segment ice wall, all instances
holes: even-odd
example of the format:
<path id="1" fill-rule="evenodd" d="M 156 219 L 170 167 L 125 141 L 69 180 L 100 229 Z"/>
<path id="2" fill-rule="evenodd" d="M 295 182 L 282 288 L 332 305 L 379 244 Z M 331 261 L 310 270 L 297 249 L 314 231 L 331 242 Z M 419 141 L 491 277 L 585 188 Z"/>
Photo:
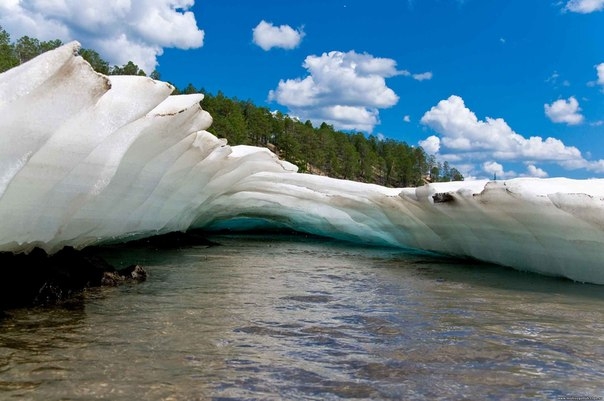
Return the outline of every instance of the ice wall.
<path id="1" fill-rule="evenodd" d="M 79 45 L 73 42 L 0 75 L 0 251 L 26 252 L 38 246 L 52 253 L 67 245 L 78 248 L 109 241 L 121 241 L 190 228 L 243 227 L 246 222 L 258 222 L 359 242 L 429 250 L 457 256 L 467 256 L 512 267 L 604 285 L 604 180 L 526 179 L 493 182 L 481 181 L 429 185 L 424 187 L 397 189 L 296 173 L 296 166 L 279 159 L 267 149 L 243 146 L 231 147 L 205 130 L 211 126 L 211 116 L 200 108 L 201 95 L 170 96 L 172 86 L 143 77 L 107 77 L 95 73 L 76 53 Z"/>

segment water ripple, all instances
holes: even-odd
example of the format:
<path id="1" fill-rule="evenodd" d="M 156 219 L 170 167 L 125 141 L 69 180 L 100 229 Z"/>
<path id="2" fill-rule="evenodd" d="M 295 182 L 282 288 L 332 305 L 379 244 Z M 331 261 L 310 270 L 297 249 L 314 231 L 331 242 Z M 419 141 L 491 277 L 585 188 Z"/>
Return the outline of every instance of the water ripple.
<path id="1" fill-rule="evenodd" d="M 223 247 L 108 254 L 124 265 L 144 257 L 151 277 L 141 285 L 90 291 L 68 308 L 13 310 L 0 323 L 0 399 L 55 400 L 109 399 L 114 400 L 345 400 L 554 399 L 569 395 L 604 396 L 604 294 L 602 287 L 578 285 L 572 282 L 536 276 L 486 265 L 454 263 L 445 259 L 402 253 L 394 249 L 360 248 L 345 244 L 311 239 L 221 237 Z"/>

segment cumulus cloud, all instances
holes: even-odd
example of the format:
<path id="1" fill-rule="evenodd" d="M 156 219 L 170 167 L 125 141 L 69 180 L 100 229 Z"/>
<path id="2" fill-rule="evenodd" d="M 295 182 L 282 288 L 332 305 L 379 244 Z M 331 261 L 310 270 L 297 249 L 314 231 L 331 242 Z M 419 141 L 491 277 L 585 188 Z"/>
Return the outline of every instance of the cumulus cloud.
<path id="1" fill-rule="evenodd" d="M 580 157 L 580 151 L 573 147 L 567 147 L 559 139 L 535 137 L 526 138 L 514 132 L 503 119 L 486 117 L 485 121 L 480 121 L 477 117 L 465 104 L 461 97 L 453 95 L 447 99 L 441 101 L 422 117 L 421 122 L 442 135 L 441 141 L 442 145 L 450 150 L 461 152 L 486 152 L 495 156 L 499 159 L 518 160 L 525 158 L 530 158 L 534 160 L 566 160 Z"/>
<path id="2" fill-rule="evenodd" d="M 482 164 L 482 171 L 489 173 L 502 172 L 504 167 L 499 170 L 494 169 L 501 161 L 518 162 L 524 162 L 532 166 L 528 168 L 527 175 L 539 176 L 547 173 L 543 170 L 534 167 L 535 162 L 555 163 L 567 169 L 584 169 L 596 172 L 604 172 L 604 160 L 594 161 L 587 161 L 576 147 L 565 145 L 561 140 L 551 137 L 544 139 L 538 136 L 525 137 L 515 132 L 503 119 L 487 117 L 483 120 L 479 120 L 474 112 L 467 107 L 461 97 L 453 95 L 446 99 L 441 101 L 424 114 L 420 122 L 434 130 L 439 136 L 433 135 L 420 142 L 421 147 L 430 146 L 434 149 L 439 145 L 439 151 L 443 159 L 460 163 L 476 162 L 484 159 L 486 164 Z M 511 172 L 504 172 L 505 176 L 510 176 Z"/>
<path id="3" fill-rule="evenodd" d="M 119 65 L 132 61 L 149 74 L 157 66 L 157 57 L 163 53 L 163 48 L 170 47 L 185 49 L 202 47 L 205 33 L 197 27 L 195 16 L 189 9 L 194 5 L 194 0 L 148 0 L 144 2 L 138 2 L 127 0 L 106 0 L 101 2 L 90 0 L 50 0 L 44 1 L 21 0 L 0 1 L 0 25 L 16 38 L 26 35 L 44 40 L 59 39 L 65 42 L 78 39 L 85 47 L 97 50 L 110 64 Z"/>
<path id="4" fill-rule="evenodd" d="M 526 176 L 533 177 L 543 178 L 548 177 L 548 173 L 546 172 L 542 169 L 535 166 L 536 165 L 529 164 L 527 167 L 527 172 Z"/>
<path id="5" fill-rule="evenodd" d="M 296 30 L 287 25 L 276 26 L 263 20 L 253 29 L 253 42 L 264 50 L 267 51 L 274 47 L 286 49 L 292 49 L 297 47 L 300 43 L 305 35 L 302 28 Z"/>
<path id="6" fill-rule="evenodd" d="M 508 170 L 506 171 L 503 165 L 493 161 L 483 163 L 482 167 L 483 171 L 491 177 L 495 177 L 498 179 L 509 179 L 517 177 L 530 177 L 545 178 L 550 175 L 544 170 L 538 167 L 533 164 L 528 163 L 526 167 L 526 171 L 523 173 L 518 173 L 513 170 Z"/>
<path id="7" fill-rule="evenodd" d="M 565 123 L 569 125 L 576 125 L 582 123 L 584 120 L 584 116 L 580 113 L 581 109 L 578 102 L 574 97 L 571 97 L 567 100 L 561 99 L 554 101 L 551 105 L 545 104 L 544 107 L 545 113 L 550 120 L 557 123 Z"/>
<path id="8" fill-rule="evenodd" d="M 604 63 L 601 63 L 595 67 L 597 71 L 597 84 L 604 86 Z"/>
<path id="9" fill-rule="evenodd" d="M 313 55 L 307 56 L 302 66 L 308 71 L 307 77 L 281 80 L 276 89 L 269 92 L 269 99 L 289 108 L 290 113 L 300 116 L 304 120 L 308 119 L 316 123 L 324 121 L 334 125 L 338 129 L 353 129 L 370 132 L 379 121 L 379 109 L 391 107 L 397 103 L 399 99 L 395 92 L 386 85 L 386 78 L 398 76 L 411 76 L 410 72 L 397 69 L 396 63 L 393 59 L 375 57 L 366 53 L 332 51 L 319 56 Z"/>
<path id="10" fill-rule="evenodd" d="M 409 115 L 405 115 L 403 118 L 403 121 L 408 123 L 412 120 L 411 119 Z"/>
<path id="11" fill-rule="evenodd" d="M 494 161 L 487 161 L 482 164 L 482 170 L 491 176 L 495 178 L 501 178 L 499 179 L 507 178 L 511 178 L 517 175 L 514 171 L 509 172 L 505 172 L 503 165 Z"/>
<path id="12" fill-rule="evenodd" d="M 424 140 L 419 140 L 419 144 L 424 150 L 426 152 L 429 154 L 435 154 L 439 152 L 440 148 L 440 138 L 434 135 L 433 135 L 431 136 L 430 136 Z"/>
<path id="13" fill-rule="evenodd" d="M 517 177 L 530 177 L 545 178 L 549 176 L 547 172 L 533 164 L 527 164 L 526 172 L 522 173 L 518 173 L 514 170 L 510 170 L 506 171 L 503 165 L 495 161 L 486 161 L 481 166 L 482 172 L 486 173 L 488 177 L 500 179 L 509 179 Z"/>
<path id="14" fill-rule="evenodd" d="M 566 4 L 565 9 L 572 12 L 582 13 L 585 14 L 597 11 L 604 10 L 604 0 L 571 0 Z"/>

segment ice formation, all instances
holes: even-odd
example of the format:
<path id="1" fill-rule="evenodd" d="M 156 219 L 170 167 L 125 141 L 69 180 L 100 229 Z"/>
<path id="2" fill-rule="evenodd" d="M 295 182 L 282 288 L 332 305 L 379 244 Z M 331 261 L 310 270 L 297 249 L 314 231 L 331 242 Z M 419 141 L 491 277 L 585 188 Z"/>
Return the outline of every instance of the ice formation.
<path id="1" fill-rule="evenodd" d="M 207 131 L 212 117 L 199 106 L 203 95 L 171 96 L 172 86 L 144 77 L 107 77 L 96 73 L 76 54 L 79 46 L 75 41 L 0 75 L 0 251 L 26 252 L 38 246 L 52 253 L 67 245 L 79 248 L 109 241 L 121 241 L 191 228 L 243 228 L 258 224 L 287 227 L 305 232 L 361 242 L 426 250 L 455 256 L 470 257 L 519 269 L 570 278 L 578 281 L 604 284 L 604 180 L 518 179 L 503 181 L 478 181 L 432 184 L 417 188 L 396 189 L 297 173 L 294 165 L 280 160 L 267 149 L 244 146 L 230 146 Z"/>

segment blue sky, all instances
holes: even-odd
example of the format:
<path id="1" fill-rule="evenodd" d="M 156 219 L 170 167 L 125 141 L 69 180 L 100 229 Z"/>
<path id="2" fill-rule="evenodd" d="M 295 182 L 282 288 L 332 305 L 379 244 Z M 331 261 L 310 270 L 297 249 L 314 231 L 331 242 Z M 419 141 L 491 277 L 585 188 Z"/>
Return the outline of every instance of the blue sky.
<path id="1" fill-rule="evenodd" d="M 361 131 L 421 146 L 457 167 L 468 177 L 565 176 L 577 178 L 604 177 L 604 0 L 377 0 L 369 1 L 351 0 L 150 0 L 143 2 L 108 0 L 103 2 L 0 0 L 0 23 L 15 39 L 25 34 L 43 39 L 79 40 L 86 47 L 95 48 L 115 65 L 132 60 L 149 71 L 156 67 L 162 78 L 182 88 L 189 83 L 213 93 L 219 92 L 315 122 L 326 121 L 338 128 Z"/>

